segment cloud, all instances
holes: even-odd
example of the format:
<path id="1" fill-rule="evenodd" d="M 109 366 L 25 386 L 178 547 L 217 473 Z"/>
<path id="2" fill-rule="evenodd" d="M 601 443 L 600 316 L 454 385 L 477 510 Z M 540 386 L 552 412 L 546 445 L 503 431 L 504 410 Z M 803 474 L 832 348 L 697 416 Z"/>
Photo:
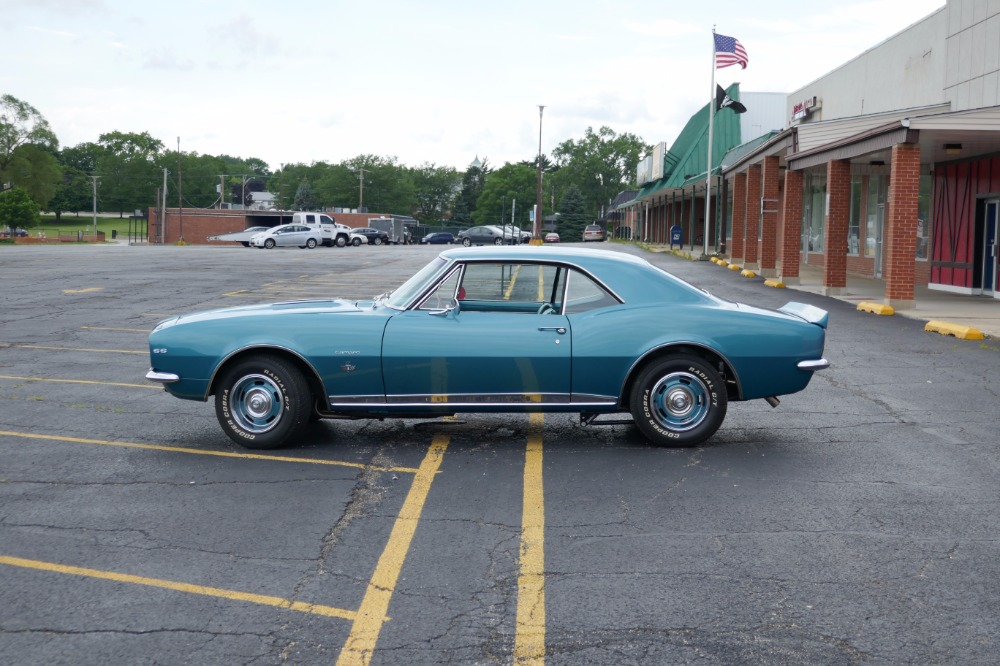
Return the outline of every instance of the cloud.
<path id="1" fill-rule="evenodd" d="M 147 53 L 142 64 L 142 69 L 184 72 L 191 72 L 196 69 L 196 65 L 192 60 L 178 58 L 171 53 L 162 51 L 157 53 Z"/>

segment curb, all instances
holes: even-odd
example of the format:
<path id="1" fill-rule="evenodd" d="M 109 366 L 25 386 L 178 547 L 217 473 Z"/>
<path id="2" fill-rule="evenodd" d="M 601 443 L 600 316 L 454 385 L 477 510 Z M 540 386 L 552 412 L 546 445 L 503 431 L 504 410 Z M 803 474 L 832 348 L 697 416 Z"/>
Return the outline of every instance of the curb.
<path id="1" fill-rule="evenodd" d="M 936 332 L 945 335 L 949 335 L 960 339 L 969 340 L 983 340 L 984 336 L 982 332 L 975 328 L 970 326 L 955 324 L 937 320 L 933 320 L 928 322 L 924 328 L 925 332 Z"/>
<path id="2" fill-rule="evenodd" d="M 889 316 L 894 315 L 894 309 L 890 306 L 886 304 L 868 301 L 862 301 L 857 306 L 857 310 L 872 313 L 879 315 Z"/>

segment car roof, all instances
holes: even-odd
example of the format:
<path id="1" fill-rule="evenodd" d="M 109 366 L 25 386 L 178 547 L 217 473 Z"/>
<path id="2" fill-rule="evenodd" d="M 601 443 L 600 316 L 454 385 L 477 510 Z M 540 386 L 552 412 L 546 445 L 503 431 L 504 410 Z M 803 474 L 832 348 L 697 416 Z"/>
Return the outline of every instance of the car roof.
<path id="1" fill-rule="evenodd" d="M 626 300 L 634 303 L 663 301 L 718 302 L 716 298 L 704 291 L 651 264 L 643 258 L 619 251 L 591 248 L 542 246 L 538 245 L 492 246 L 480 247 L 457 247 L 442 251 L 439 256 L 449 261 L 520 262 L 549 262 L 570 265 L 589 273 L 605 284 Z"/>

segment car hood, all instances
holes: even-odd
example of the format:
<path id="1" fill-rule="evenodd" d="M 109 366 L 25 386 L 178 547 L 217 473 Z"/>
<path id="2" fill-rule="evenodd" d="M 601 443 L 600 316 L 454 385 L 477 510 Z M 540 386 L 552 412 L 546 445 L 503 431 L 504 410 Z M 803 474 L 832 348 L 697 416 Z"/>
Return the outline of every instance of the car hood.
<path id="1" fill-rule="evenodd" d="M 361 307 L 358 302 L 344 299 L 324 299 L 316 300 L 290 301 L 256 305 L 250 305 L 211 310 L 175 316 L 160 322 L 154 330 L 160 330 L 172 325 L 218 320 L 293 314 L 326 314 L 359 312 L 372 309 L 369 301 L 366 308 Z"/>

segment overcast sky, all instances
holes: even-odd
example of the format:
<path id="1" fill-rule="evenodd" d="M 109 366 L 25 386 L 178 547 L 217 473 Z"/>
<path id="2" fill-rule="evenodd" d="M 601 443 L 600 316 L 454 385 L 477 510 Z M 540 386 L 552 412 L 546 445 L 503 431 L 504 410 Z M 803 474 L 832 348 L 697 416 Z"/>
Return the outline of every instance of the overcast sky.
<path id="1" fill-rule="evenodd" d="M 539 104 L 544 104 L 542 151 L 548 153 L 563 140 L 581 138 L 589 126 L 636 134 L 648 143 L 672 142 L 689 118 L 710 97 L 711 30 L 738 38 L 749 54 L 749 67 L 717 69 L 717 81 L 724 87 L 739 81 L 744 92 L 793 92 L 945 5 L 945 0 L 841 0 L 825 3 L 790 0 L 581 0 L 425 1 L 379 0 L 233 0 L 153 2 L 146 0 L 0 0 L 0 91 L 32 104 L 48 121 L 64 147 L 95 141 L 104 131 L 147 132 L 170 148 L 191 152 L 262 158 L 275 169 L 286 163 L 337 162 L 362 154 L 393 156 L 408 167 L 429 163 L 463 169 L 478 155 L 494 165 L 534 158 L 539 146 Z"/>

